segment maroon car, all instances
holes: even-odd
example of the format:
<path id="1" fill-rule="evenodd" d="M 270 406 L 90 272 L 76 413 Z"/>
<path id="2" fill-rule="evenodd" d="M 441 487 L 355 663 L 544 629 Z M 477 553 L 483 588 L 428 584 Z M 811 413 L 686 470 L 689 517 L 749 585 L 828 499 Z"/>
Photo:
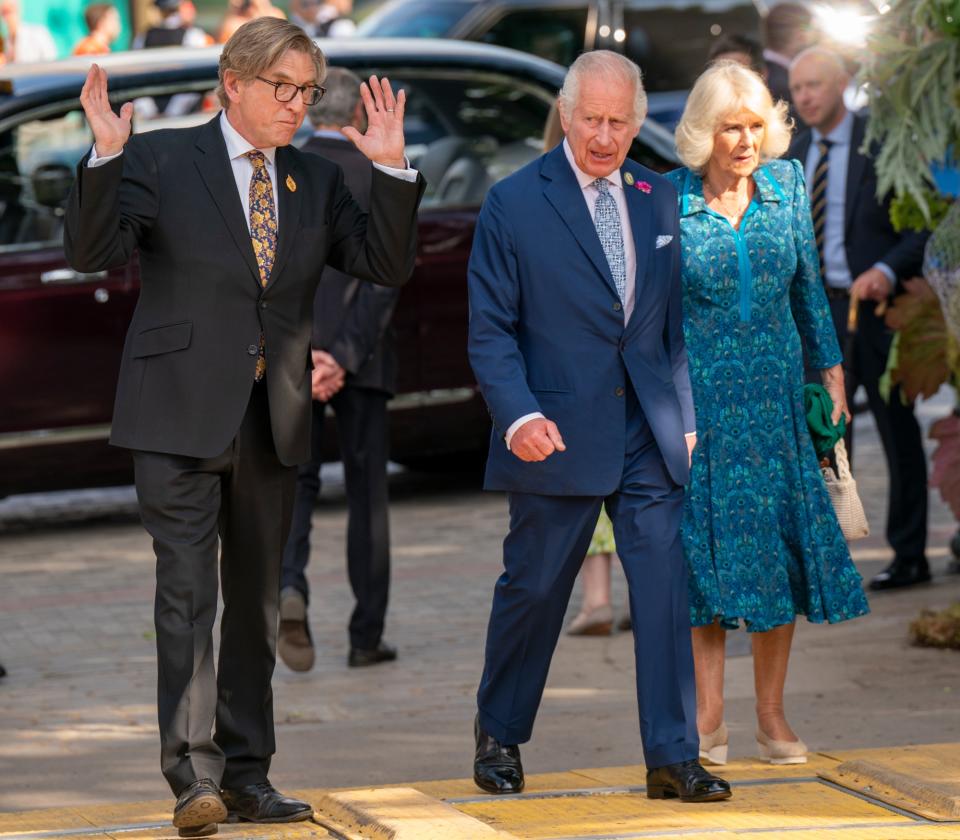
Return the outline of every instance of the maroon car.
<path id="1" fill-rule="evenodd" d="M 93 141 L 77 98 L 91 60 L 79 58 L 45 65 L 4 67 L 0 74 L 0 494 L 126 483 L 133 477 L 129 453 L 107 445 L 120 352 L 138 292 L 137 262 L 108 272 L 81 274 L 68 267 L 62 248 L 63 209 L 75 166 Z M 398 396 L 390 403 L 392 460 L 419 468 L 475 457 L 486 449 L 490 421 L 472 377 L 466 354 L 466 268 L 477 212 L 490 185 L 540 154 L 545 124 L 565 71 L 558 65 L 502 48 L 448 41 L 357 40 L 322 43 L 331 62 L 363 74 L 382 73 L 407 90 L 406 134 L 410 159 L 430 183 L 420 210 L 418 255 L 414 277 L 403 290 L 395 318 L 400 363 Z M 134 131 L 198 124 L 214 117 L 218 50 L 156 50 L 103 57 L 114 103 L 135 102 Z M 634 147 L 634 158 L 659 170 L 673 165 L 672 137 L 657 125 L 647 124 Z"/>

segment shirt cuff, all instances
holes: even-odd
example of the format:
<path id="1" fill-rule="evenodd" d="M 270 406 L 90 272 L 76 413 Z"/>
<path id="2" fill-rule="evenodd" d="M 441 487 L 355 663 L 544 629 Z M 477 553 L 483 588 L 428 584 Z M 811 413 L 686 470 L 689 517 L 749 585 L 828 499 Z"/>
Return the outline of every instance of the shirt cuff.
<path id="1" fill-rule="evenodd" d="M 880 271 L 884 274 L 894 288 L 896 285 L 896 275 L 892 268 L 883 262 L 877 262 L 872 267 Z"/>
<path id="2" fill-rule="evenodd" d="M 123 152 L 121 151 L 113 155 L 103 157 L 99 157 L 97 154 L 95 144 L 91 150 L 89 158 L 87 162 L 87 168 L 94 168 L 103 165 L 121 156 Z"/>
<path id="3" fill-rule="evenodd" d="M 686 438 L 695 437 L 697 436 L 697 432 L 693 430 L 693 432 L 684 433 Z"/>
<path id="4" fill-rule="evenodd" d="M 508 450 L 513 436 L 520 427 L 529 421 L 535 419 L 543 419 L 544 415 L 540 412 L 534 412 L 521 417 L 512 423 L 508 429 L 504 437 Z"/>
<path id="5" fill-rule="evenodd" d="M 405 157 L 406 168 L 402 169 L 398 168 L 390 167 L 374 162 L 373 166 L 391 177 L 395 177 L 408 182 L 416 182 L 418 175 L 417 170 L 409 167 L 409 160 Z"/>

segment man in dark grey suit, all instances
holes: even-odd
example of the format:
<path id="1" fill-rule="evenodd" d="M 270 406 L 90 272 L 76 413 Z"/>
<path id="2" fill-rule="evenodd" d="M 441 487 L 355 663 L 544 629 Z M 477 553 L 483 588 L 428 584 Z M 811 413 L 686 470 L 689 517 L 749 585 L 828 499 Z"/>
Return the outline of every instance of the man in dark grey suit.
<path id="1" fill-rule="evenodd" d="M 403 129 L 404 93 L 394 96 L 388 82 L 372 77 L 362 93 L 369 123 L 365 135 L 351 128 L 348 136 L 375 165 L 368 216 L 354 202 L 337 166 L 289 146 L 309 106 L 321 97 L 326 61 L 317 46 L 296 26 L 272 17 L 246 23 L 229 40 L 220 56 L 220 114 L 199 127 L 156 131 L 131 136 L 132 103 L 112 111 L 105 72 L 94 64 L 80 96 L 96 146 L 81 163 L 67 209 L 65 246 L 69 261 L 78 271 L 95 272 L 122 265 L 138 252 L 142 288 L 123 351 L 111 441 L 132 450 L 140 511 L 157 555 L 156 621 L 161 768 L 177 799 L 173 821 L 183 837 L 210 834 L 227 818 L 257 822 L 308 820 L 311 806 L 276 792 L 266 777 L 275 747 L 271 682 L 275 659 L 279 573 L 291 515 L 296 466 L 309 458 L 311 302 L 326 263 L 370 281 L 399 287 L 412 273 L 420 178 L 405 166 Z M 218 563 L 224 605 L 216 674 L 212 630 L 217 611 Z"/>
<path id="2" fill-rule="evenodd" d="M 347 566 L 356 604 L 349 623 L 350 667 L 371 665 L 396 659 L 396 651 L 382 641 L 389 586 L 389 541 L 387 479 L 388 439 L 387 402 L 395 387 L 396 357 L 391 321 L 400 290 L 372 285 L 329 267 L 325 271 L 314 300 L 311 459 L 299 468 L 291 532 L 284 552 L 281 584 L 279 654 L 291 670 L 308 671 L 314 663 L 314 650 L 306 616 L 310 593 L 304 570 L 309 562 L 311 517 L 320 486 L 326 405 L 335 412 L 348 501 Z M 326 78 L 326 95 L 307 112 L 316 133 L 301 149 L 324 157 L 342 168 L 346 186 L 364 210 L 369 202 L 373 166 L 339 131 L 344 125 L 361 126 L 360 79 L 345 69 L 331 67 Z"/>

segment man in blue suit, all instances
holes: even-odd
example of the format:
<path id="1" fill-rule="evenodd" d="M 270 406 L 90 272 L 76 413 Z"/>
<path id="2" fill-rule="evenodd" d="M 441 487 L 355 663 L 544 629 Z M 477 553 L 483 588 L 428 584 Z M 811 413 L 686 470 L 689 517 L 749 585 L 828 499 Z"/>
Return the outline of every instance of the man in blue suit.
<path id="1" fill-rule="evenodd" d="M 504 569 L 495 590 L 478 701 L 474 778 L 479 787 L 491 793 L 519 793 L 524 783 L 518 745 L 529 740 L 568 601 L 601 508 L 606 501 L 629 586 L 636 656 L 638 701 L 649 797 L 704 801 L 729 798 L 730 785 L 700 767 L 686 572 L 679 533 L 685 482 L 696 435 L 681 316 L 679 229 L 676 192 L 667 180 L 625 158 L 647 112 L 639 67 L 617 53 L 597 51 L 582 55 L 570 68 L 558 101 L 565 140 L 560 146 L 493 187 L 480 214 L 469 268 L 471 362 L 494 422 L 484 487 L 509 493 L 510 529 L 504 544 Z"/>

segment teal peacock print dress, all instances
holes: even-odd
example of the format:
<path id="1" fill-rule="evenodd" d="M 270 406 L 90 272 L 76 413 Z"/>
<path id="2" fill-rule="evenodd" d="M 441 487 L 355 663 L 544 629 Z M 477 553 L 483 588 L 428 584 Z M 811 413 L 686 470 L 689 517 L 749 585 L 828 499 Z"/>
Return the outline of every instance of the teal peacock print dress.
<path id="1" fill-rule="evenodd" d="M 801 335 L 813 368 L 824 369 L 840 363 L 841 355 L 823 287 L 802 170 L 796 161 L 771 161 L 754 172 L 755 193 L 738 229 L 706 206 L 700 176 L 684 168 L 667 175 L 679 190 L 684 328 L 697 422 L 698 440 L 686 497 L 682 535 L 689 571 L 691 621 L 696 627 L 718 620 L 725 628 L 762 632 L 792 622 L 798 614 L 813 622 L 838 622 L 868 613 L 867 600 L 824 484 L 806 422 L 802 394 L 804 377 Z"/>

